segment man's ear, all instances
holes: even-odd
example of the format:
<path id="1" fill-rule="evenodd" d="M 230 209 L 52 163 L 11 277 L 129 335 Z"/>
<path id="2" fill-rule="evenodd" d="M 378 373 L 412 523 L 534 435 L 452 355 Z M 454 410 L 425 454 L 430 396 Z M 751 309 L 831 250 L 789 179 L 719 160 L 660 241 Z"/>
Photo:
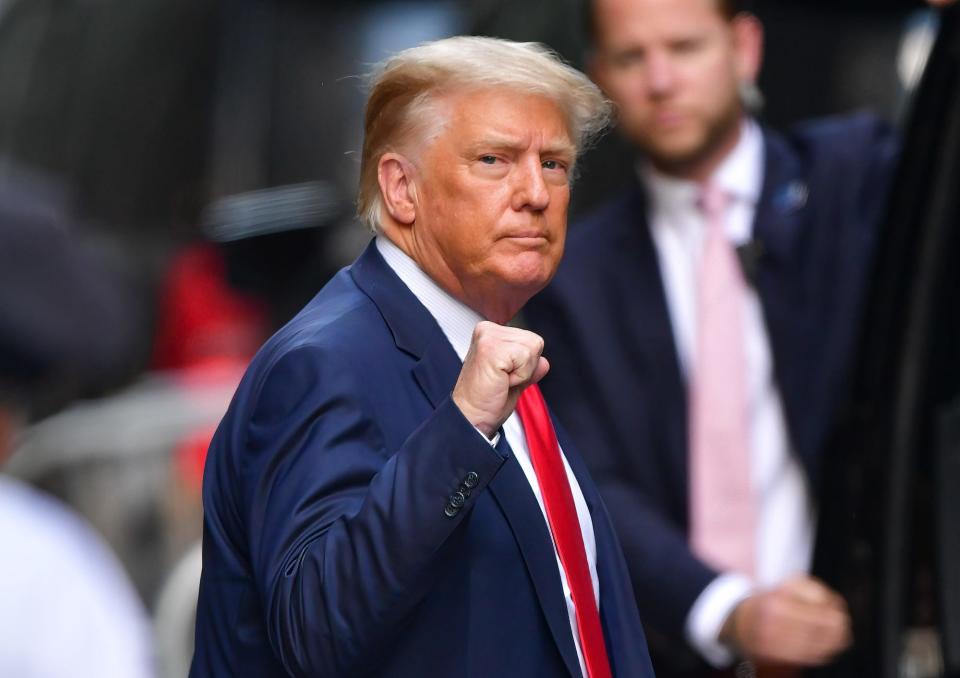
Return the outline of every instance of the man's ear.
<path id="1" fill-rule="evenodd" d="M 411 225 L 415 221 L 417 204 L 415 181 L 415 169 L 412 163 L 400 154 L 390 152 L 382 155 L 379 160 L 378 167 L 378 183 L 385 208 L 393 220 L 402 225 Z"/>
<path id="2" fill-rule="evenodd" d="M 737 74 L 739 82 L 756 83 L 762 63 L 764 35 L 763 27 L 758 17 L 746 12 L 735 15 L 732 21 L 733 34 Z"/>

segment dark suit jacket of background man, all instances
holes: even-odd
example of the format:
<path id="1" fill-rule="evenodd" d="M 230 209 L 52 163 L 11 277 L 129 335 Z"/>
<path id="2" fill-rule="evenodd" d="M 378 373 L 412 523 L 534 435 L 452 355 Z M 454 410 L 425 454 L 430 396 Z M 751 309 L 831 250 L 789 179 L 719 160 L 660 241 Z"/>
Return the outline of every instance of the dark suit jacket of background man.
<path id="1" fill-rule="evenodd" d="M 340 272 L 301 313 L 266 344 L 251 365 L 212 444 L 204 480 L 205 515 L 203 565 L 192 676 L 365 676 L 556 677 L 580 674 L 554 549 L 541 509 L 503 437 L 495 451 L 465 419 L 450 397 L 462 364 L 438 324 L 371 245 L 351 267 Z M 615 676 L 653 676 L 626 566 L 609 517 L 572 444 L 560 432 L 561 444 L 590 508 L 596 537 L 601 619 Z M 467 482 L 475 485 L 454 517 L 444 515 L 451 494 Z"/>
<path id="2" fill-rule="evenodd" d="M 692 604 L 717 573 L 692 556 L 688 548 L 687 399 L 656 252 L 647 223 L 643 190 L 638 185 L 572 227 L 564 258 L 554 281 L 523 310 L 527 325 L 545 338 L 545 352 L 553 367 L 541 387 L 585 457 L 617 527 L 626 554 L 643 621 L 668 637 L 682 638 L 683 626 Z M 791 442 L 816 493 L 821 452 L 844 385 L 873 244 L 896 152 L 894 137 L 876 118 L 862 114 L 802 124 L 785 137 L 764 129 L 765 159 L 764 183 L 756 211 L 752 244 L 743 255 L 760 297 Z"/>

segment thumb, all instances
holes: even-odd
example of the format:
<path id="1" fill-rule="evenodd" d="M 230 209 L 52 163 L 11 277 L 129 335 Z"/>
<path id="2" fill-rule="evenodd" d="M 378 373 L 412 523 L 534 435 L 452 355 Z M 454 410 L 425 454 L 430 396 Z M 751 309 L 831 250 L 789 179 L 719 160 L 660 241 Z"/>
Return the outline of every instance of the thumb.
<path id="1" fill-rule="evenodd" d="M 550 366 L 549 362 L 545 357 L 541 356 L 538 360 L 538 363 L 534 371 L 529 383 L 534 384 L 539 382 L 549 372 Z"/>
<path id="2" fill-rule="evenodd" d="M 822 582 L 815 578 L 807 576 L 801 576 L 793 579 L 787 582 L 785 587 L 796 600 L 804 602 L 811 605 L 827 605 L 834 602 L 836 594 Z"/>

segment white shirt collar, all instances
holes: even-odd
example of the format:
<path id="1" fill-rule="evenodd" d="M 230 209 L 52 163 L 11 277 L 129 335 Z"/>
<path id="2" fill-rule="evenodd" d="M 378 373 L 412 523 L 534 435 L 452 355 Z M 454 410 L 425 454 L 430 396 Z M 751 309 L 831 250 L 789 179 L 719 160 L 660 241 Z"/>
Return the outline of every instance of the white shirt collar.
<path id="1" fill-rule="evenodd" d="M 748 118 L 743 121 L 741 137 L 738 143 L 717 169 L 711 178 L 730 195 L 754 205 L 759 199 L 762 188 L 764 165 L 764 157 L 763 136 L 756 122 Z"/>
<path id="2" fill-rule="evenodd" d="M 764 164 L 762 131 L 752 118 L 745 118 L 742 124 L 740 139 L 737 144 L 713 173 L 711 180 L 719 185 L 736 200 L 744 201 L 753 206 L 758 202 L 762 188 Z M 656 209 L 670 210 L 680 205 L 687 206 L 695 202 L 699 191 L 698 183 L 688 180 L 675 178 L 659 171 L 647 160 L 641 160 L 638 167 L 638 172 L 642 181 L 647 188 L 652 205 Z"/>
<path id="3" fill-rule="evenodd" d="M 424 306 L 437 322 L 459 357 L 463 362 L 469 349 L 475 325 L 484 318 L 445 291 L 417 265 L 415 261 L 411 258 L 384 235 L 380 234 L 374 239 L 377 249 L 388 265 Z"/>

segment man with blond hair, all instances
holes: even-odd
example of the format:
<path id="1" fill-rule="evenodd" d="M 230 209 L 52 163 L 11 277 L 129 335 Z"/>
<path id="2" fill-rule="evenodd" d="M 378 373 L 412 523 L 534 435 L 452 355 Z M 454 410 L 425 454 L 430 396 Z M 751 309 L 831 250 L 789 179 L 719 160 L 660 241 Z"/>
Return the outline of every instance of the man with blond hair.
<path id="1" fill-rule="evenodd" d="M 358 210 L 376 237 L 354 264 L 340 272 L 297 317 L 270 339 L 253 361 L 211 446 L 204 479 L 204 559 L 192 676 L 534 676 L 641 677 L 653 675 L 624 560 L 600 496 L 568 440 L 556 431 L 536 384 L 550 370 L 538 335 L 506 325 L 526 301 L 552 278 L 563 250 L 571 176 L 579 149 L 606 123 L 609 106 L 593 84 L 536 45 L 481 38 L 451 38 L 404 51 L 386 62 L 373 82 L 366 113 Z"/>

